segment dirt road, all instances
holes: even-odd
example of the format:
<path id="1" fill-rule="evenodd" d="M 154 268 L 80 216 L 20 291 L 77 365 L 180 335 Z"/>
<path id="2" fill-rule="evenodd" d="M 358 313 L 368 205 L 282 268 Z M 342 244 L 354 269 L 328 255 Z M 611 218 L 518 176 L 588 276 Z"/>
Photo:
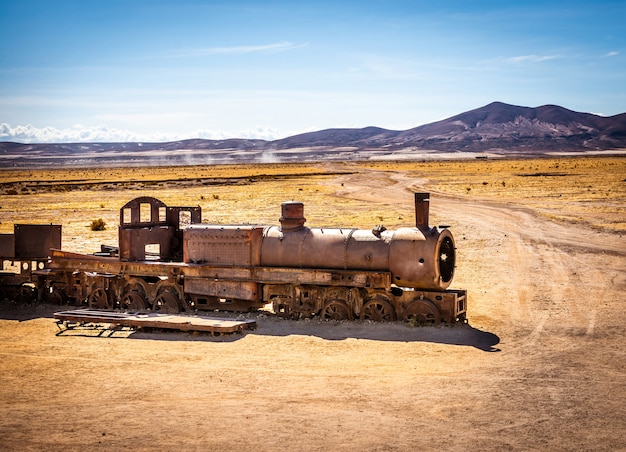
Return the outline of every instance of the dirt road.
<path id="1" fill-rule="evenodd" d="M 603 234 L 572 225 L 551 223 L 530 210 L 517 206 L 462 200 L 434 193 L 431 204 L 431 216 L 448 221 L 457 241 L 458 265 L 453 286 L 469 290 L 469 325 L 452 328 L 413 328 L 400 324 L 294 322 L 261 316 L 256 331 L 240 336 L 214 338 L 181 334 L 118 333 L 112 337 L 94 337 L 92 332 L 57 335 L 48 307 L 5 308 L 0 321 L 0 447 L 4 450 L 273 450 L 624 450 L 626 443 L 626 354 L 622 307 L 626 285 L 626 242 L 616 234 Z M 391 173 L 359 173 L 336 179 L 338 195 L 385 203 L 406 203 L 411 212 L 409 191 L 424 182 Z"/>

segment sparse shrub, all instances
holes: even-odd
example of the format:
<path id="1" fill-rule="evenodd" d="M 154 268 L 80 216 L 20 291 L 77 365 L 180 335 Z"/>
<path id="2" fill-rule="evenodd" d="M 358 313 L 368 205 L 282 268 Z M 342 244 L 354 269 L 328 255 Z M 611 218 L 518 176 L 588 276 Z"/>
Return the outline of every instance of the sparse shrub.
<path id="1" fill-rule="evenodd" d="M 18 194 L 17 190 L 13 189 L 10 189 L 6 191 L 6 194 L 9 195 L 16 195 Z"/>
<path id="2" fill-rule="evenodd" d="M 219 200 L 219 195 L 215 194 L 212 195 L 212 196 L 214 200 Z"/>
<path id="3" fill-rule="evenodd" d="M 90 229 L 93 231 L 101 231 L 106 229 L 106 223 L 100 218 L 101 219 L 94 220 L 91 222 Z"/>
<path id="4" fill-rule="evenodd" d="M 104 203 L 101 203 L 100 206 L 100 208 L 104 208 L 105 207 Z"/>

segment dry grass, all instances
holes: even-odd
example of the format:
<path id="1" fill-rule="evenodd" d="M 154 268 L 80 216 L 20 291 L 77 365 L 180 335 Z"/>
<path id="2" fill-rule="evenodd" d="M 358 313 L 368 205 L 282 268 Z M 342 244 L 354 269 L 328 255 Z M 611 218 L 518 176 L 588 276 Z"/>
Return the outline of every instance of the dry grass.
<path id="1" fill-rule="evenodd" d="M 3 185 L 9 183 L 14 183 L 27 189 L 34 189 L 38 186 L 44 187 L 48 185 L 61 186 L 69 186 L 92 183 L 105 184 L 109 183 L 114 184 L 130 182 L 137 186 L 148 185 L 159 185 L 171 181 L 193 181 L 197 179 L 231 179 L 254 177 L 262 178 L 267 177 L 277 177 L 298 174 L 314 174 L 320 170 L 315 165 L 271 164 L 250 165 L 246 164 L 239 165 L 215 165 L 181 166 L 129 167 L 95 168 L 75 168 L 31 169 L 4 170 L 0 171 L 0 181 Z"/>
<path id="2" fill-rule="evenodd" d="M 217 223 L 276 223 L 280 215 L 280 202 L 296 199 L 311 203 L 319 203 L 319 198 L 329 196 L 330 188 L 326 188 L 324 181 L 335 176 L 331 173 L 310 165 L 266 165 L 256 166 L 243 165 L 239 166 L 131 168 L 50 170 L 0 171 L 0 189 L 3 193 L 0 205 L 0 233 L 11 233 L 15 223 L 50 223 L 63 225 L 63 247 L 70 251 L 92 252 L 102 243 L 117 244 L 117 229 L 115 225 L 119 224 L 119 209 L 128 201 L 139 196 L 154 196 L 172 206 L 202 206 L 205 221 Z M 93 218 L 100 218 L 108 225 L 105 231 L 92 231 L 90 227 Z"/>
<path id="3" fill-rule="evenodd" d="M 609 231 L 626 231 L 626 215 L 623 210 L 626 205 L 626 157 L 565 157 L 554 158 L 503 160 L 472 160 L 448 162 L 402 163 L 392 164 L 388 162 L 375 167 L 385 171 L 401 171 L 418 179 L 426 179 L 428 190 L 463 197 L 488 199 L 530 207 L 553 220 L 578 222 Z"/>
<path id="4" fill-rule="evenodd" d="M 626 202 L 626 157 L 587 157 L 577 158 L 502 160 L 484 160 L 310 164 L 225 165 L 217 166 L 89 169 L 0 171 L 0 233 L 13 232 L 13 223 L 51 223 L 63 225 L 65 248 L 71 251 L 92 252 L 102 243 L 116 244 L 120 207 L 137 196 L 154 196 L 173 206 L 202 206 L 204 222 L 228 224 L 250 223 L 276 224 L 280 213 L 280 203 L 287 200 L 303 200 L 308 224 L 318 226 L 351 226 L 368 228 L 381 223 L 391 228 L 412 223 L 412 211 L 393 204 L 372 206 L 366 202 L 335 197 L 336 190 L 341 190 L 340 177 L 353 172 L 364 172 L 391 177 L 399 174 L 415 179 L 415 188 L 462 197 L 480 198 L 534 208 L 542 214 L 556 220 L 578 222 L 611 231 L 626 231 L 626 219 L 622 209 Z M 91 231 L 90 226 L 93 218 L 100 218 L 108 225 L 105 231 Z"/>

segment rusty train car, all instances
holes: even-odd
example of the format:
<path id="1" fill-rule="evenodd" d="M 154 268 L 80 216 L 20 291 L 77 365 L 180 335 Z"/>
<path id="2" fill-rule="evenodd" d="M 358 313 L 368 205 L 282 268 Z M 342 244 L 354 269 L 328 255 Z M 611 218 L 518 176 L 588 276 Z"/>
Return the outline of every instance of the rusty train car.
<path id="1" fill-rule="evenodd" d="M 117 248 L 102 246 L 100 251 L 89 255 L 61 251 L 60 225 L 16 225 L 15 234 L 0 236 L 0 251 L 4 264 L 19 262 L 17 270 L 0 272 L 0 284 L 6 296 L 59 304 L 87 304 L 90 308 L 133 311 L 177 312 L 203 310 L 251 311 L 271 305 L 277 315 L 294 318 L 318 316 L 322 319 L 391 321 L 401 319 L 423 324 L 456 323 L 466 321 L 467 291 L 449 289 L 455 270 L 456 250 L 453 236 L 448 228 L 429 226 L 429 193 L 415 193 L 415 226 L 389 230 L 381 226 L 368 230 L 353 228 L 311 228 L 306 225 L 303 202 L 282 203 L 279 225 L 217 225 L 202 223 L 200 207 L 170 207 L 153 197 L 138 197 L 120 208 L 119 240 Z"/>

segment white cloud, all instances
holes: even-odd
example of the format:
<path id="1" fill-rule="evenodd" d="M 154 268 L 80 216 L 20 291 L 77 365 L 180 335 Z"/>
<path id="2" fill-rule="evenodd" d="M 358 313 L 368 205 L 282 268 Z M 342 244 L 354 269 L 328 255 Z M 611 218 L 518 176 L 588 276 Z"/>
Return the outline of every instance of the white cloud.
<path id="1" fill-rule="evenodd" d="M 106 125 L 100 125 L 93 127 L 88 127 L 77 125 L 71 128 L 59 129 L 52 127 L 46 127 L 40 128 L 29 125 L 20 125 L 13 127 L 5 122 L 0 125 L 0 140 L 5 141 L 12 141 L 24 143 L 52 143 L 75 142 L 100 142 L 141 141 L 137 134 L 127 131 L 108 128 Z"/>
<path id="2" fill-rule="evenodd" d="M 32 125 L 19 125 L 14 127 L 6 123 L 0 123 L 0 141 L 7 141 L 23 143 L 59 143 L 92 142 L 159 142 L 172 141 L 195 138 L 221 140 L 231 138 L 260 139 L 271 141 L 286 136 L 275 129 L 261 126 L 235 132 L 217 131 L 205 129 L 188 134 L 139 133 L 111 128 L 104 125 L 92 126 L 75 125 L 71 128 L 59 129 L 52 127 L 37 128 Z"/>
<path id="3" fill-rule="evenodd" d="M 620 52 L 616 51 L 612 51 L 608 52 L 605 56 L 606 57 L 611 57 L 616 56 L 620 54 Z"/>
<path id="4" fill-rule="evenodd" d="M 555 59 L 560 58 L 556 55 L 543 55 L 543 56 L 531 54 L 532 55 L 523 55 L 509 58 L 506 60 L 514 63 L 529 62 L 541 62 Z"/>
<path id="5" fill-rule="evenodd" d="M 222 47 L 199 48 L 183 50 L 179 52 L 169 55 L 169 57 L 193 57 L 209 55 L 247 54 L 248 53 L 274 53 L 283 52 L 307 46 L 309 43 L 297 44 L 285 41 L 263 45 L 238 46 Z"/>

